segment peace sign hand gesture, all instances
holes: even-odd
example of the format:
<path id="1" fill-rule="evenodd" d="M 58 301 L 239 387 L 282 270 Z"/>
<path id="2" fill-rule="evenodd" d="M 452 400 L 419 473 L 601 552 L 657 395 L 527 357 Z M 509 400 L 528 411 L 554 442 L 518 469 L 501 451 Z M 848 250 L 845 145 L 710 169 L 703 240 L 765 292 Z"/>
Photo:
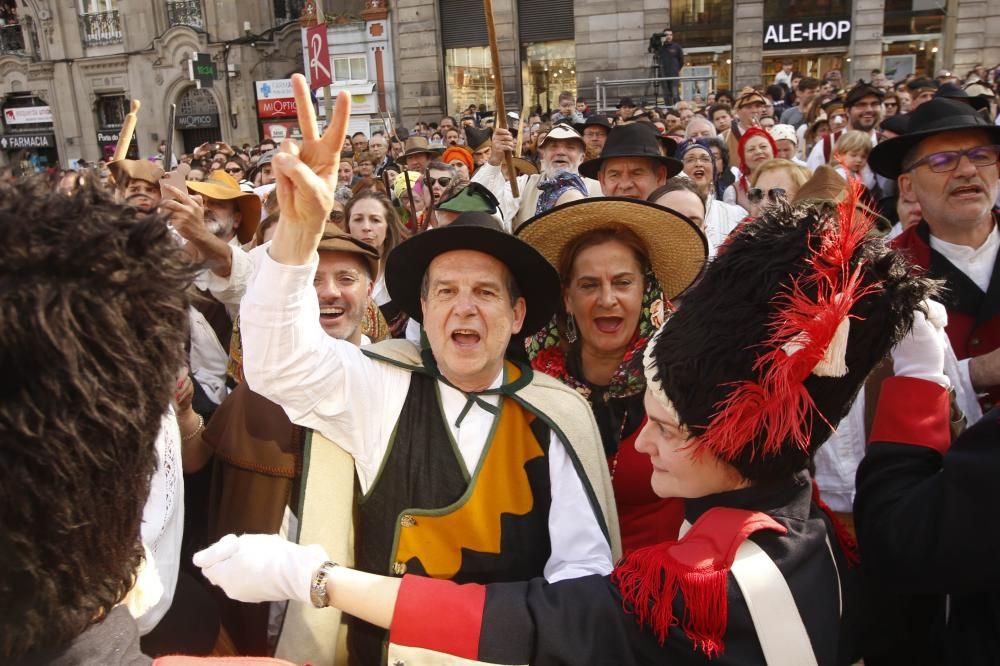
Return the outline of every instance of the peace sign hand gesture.
<path id="1" fill-rule="evenodd" d="M 310 261 L 317 248 L 334 201 L 340 152 L 345 136 L 350 113 L 350 96 L 342 90 L 338 96 L 333 117 L 324 134 L 320 138 L 315 113 L 305 78 L 300 74 L 293 74 L 292 79 L 293 93 L 296 101 L 298 120 L 303 136 L 301 143 L 286 139 L 271 162 L 276 179 L 276 189 L 280 211 L 279 220 L 270 251 L 271 257 L 277 262 L 292 265 L 304 265 Z"/>

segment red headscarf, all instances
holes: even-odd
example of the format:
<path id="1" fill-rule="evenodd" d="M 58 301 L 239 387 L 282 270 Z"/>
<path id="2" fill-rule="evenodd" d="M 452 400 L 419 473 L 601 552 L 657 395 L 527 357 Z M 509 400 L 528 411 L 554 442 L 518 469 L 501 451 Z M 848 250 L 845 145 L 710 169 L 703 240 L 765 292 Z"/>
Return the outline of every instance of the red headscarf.
<path id="1" fill-rule="evenodd" d="M 770 145 L 772 150 L 772 157 L 777 156 L 778 152 L 777 144 L 769 132 L 761 128 L 755 127 L 751 127 L 743 132 L 738 144 L 739 165 L 741 173 L 740 182 L 740 186 L 745 193 L 748 189 L 747 176 L 751 174 L 746 164 L 745 155 L 745 146 L 749 139 L 756 136 L 764 137 Z"/>

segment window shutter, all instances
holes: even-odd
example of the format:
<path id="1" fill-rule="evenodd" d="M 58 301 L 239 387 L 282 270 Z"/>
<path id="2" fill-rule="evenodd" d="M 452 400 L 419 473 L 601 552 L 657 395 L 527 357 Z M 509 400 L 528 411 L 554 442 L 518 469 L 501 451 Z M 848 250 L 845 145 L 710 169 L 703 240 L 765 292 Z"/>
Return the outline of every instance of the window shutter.
<path id="1" fill-rule="evenodd" d="M 573 4 L 572 0 L 518 0 L 518 21 L 519 35 L 521 43 L 528 43 L 555 40 L 573 40 L 575 36 Z"/>
<path id="2" fill-rule="evenodd" d="M 483 46 L 489 43 L 482 0 L 440 0 L 439 7 L 441 20 L 442 42 L 444 49 Z"/>

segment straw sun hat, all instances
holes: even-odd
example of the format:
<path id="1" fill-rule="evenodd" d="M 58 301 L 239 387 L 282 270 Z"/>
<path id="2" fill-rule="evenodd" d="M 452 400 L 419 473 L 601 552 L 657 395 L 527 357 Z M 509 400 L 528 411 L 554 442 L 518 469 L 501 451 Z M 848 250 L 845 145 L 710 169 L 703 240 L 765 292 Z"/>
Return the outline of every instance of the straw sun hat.
<path id="1" fill-rule="evenodd" d="M 674 299 L 694 283 L 703 270 L 707 257 L 707 242 L 705 236 L 693 221 L 668 208 L 655 204 L 625 197 L 604 197 L 583 199 L 556 207 L 527 221 L 517 230 L 516 235 L 535 248 L 555 266 L 559 265 L 562 254 L 569 243 L 582 234 L 593 230 L 619 225 L 628 228 L 641 239 L 647 250 L 652 270 L 662 287 L 665 299 Z"/>

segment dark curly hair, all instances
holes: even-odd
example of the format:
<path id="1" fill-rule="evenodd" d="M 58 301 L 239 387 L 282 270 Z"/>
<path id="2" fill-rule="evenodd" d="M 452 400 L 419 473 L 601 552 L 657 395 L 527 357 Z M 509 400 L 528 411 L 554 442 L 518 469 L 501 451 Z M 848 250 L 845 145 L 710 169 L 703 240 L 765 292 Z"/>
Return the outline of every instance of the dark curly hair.
<path id="1" fill-rule="evenodd" d="M 788 286 L 792 277 L 807 272 L 807 246 L 817 248 L 820 228 L 837 215 L 830 204 L 790 206 L 785 202 L 768 208 L 760 218 L 737 228 L 698 284 L 691 288 L 656 340 L 653 356 L 661 385 L 693 437 L 702 434 L 738 381 L 757 381 L 758 373 L 753 366 L 770 331 L 776 295 Z M 812 418 L 808 453 L 788 442 L 779 455 L 762 457 L 759 439 L 749 442 L 731 463 L 746 478 L 760 483 L 783 478 L 807 466 L 810 457 L 833 432 L 828 424 L 836 425 L 846 414 L 867 377 L 912 326 L 913 312 L 923 300 L 935 293 L 936 283 L 920 277 L 901 254 L 889 248 L 881 238 L 867 237 L 853 256 L 852 268 L 863 262 L 863 284 L 881 286 L 858 300 L 852 309 L 846 356 L 848 374 L 838 378 L 810 375 L 803 383 L 824 418 Z M 815 285 L 805 291 L 815 298 Z"/>
<path id="2" fill-rule="evenodd" d="M 160 217 L 139 215 L 88 184 L 72 196 L 54 195 L 42 180 L 0 183 L 0 377 L 0 574 L 0 661 L 7 662 L 39 648 L 64 646 L 105 615 L 126 596 L 142 556 L 140 521 L 156 459 L 154 443 L 184 357 L 188 313 L 186 290 L 194 271 Z"/>

